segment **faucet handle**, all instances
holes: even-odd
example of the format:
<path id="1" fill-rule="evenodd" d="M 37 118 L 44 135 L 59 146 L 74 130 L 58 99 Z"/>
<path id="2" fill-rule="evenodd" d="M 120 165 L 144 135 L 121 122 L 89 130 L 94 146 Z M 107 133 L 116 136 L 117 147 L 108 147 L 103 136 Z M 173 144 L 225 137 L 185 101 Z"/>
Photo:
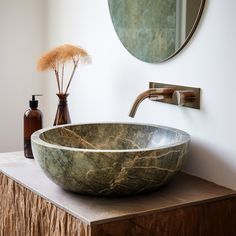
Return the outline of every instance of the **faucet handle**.
<path id="1" fill-rule="evenodd" d="M 195 91 L 191 90 L 177 90 L 173 93 L 172 97 L 174 104 L 181 106 L 187 105 L 185 104 L 187 103 L 194 103 L 196 100 L 197 96 Z"/>
<path id="2" fill-rule="evenodd" d="M 154 101 L 158 101 L 163 100 L 167 98 L 171 98 L 171 97 L 173 94 L 175 90 L 173 87 L 165 87 L 161 88 L 154 88 L 149 90 L 149 96 L 150 100 Z"/>

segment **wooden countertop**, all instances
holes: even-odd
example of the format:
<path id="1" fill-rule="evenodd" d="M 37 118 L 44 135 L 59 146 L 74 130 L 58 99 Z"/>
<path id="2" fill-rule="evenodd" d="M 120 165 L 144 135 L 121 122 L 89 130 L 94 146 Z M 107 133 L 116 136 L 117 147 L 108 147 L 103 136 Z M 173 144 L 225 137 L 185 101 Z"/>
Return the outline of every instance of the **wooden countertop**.
<path id="1" fill-rule="evenodd" d="M 85 223 L 90 225 L 95 224 L 100 224 L 120 219 L 128 219 L 132 217 L 147 214 L 154 212 L 166 211 L 172 209 L 199 204 L 206 202 L 210 202 L 231 197 L 236 195 L 236 191 L 234 191 L 199 178 L 189 175 L 185 173 L 181 173 L 174 178 L 171 182 L 157 191 L 136 196 L 129 197 L 109 198 L 105 198 L 89 196 L 85 196 L 65 191 L 56 185 L 47 178 L 34 160 L 24 158 L 23 152 L 16 152 L 12 153 L 4 153 L 0 154 L 0 172 L 1 172 L 45 199 L 79 219 Z"/>

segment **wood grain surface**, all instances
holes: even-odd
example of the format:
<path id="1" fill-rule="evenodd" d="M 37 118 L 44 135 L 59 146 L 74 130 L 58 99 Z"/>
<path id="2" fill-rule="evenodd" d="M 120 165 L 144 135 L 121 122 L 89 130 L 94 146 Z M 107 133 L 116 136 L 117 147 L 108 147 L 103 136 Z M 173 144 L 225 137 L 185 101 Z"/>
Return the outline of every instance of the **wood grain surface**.
<path id="1" fill-rule="evenodd" d="M 145 216 L 135 217 L 129 220 L 125 220 L 93 226 L 90 233 L 94 236 L 120 236 L 124 235 L 139 236 L 236 236 L 236 197 L 227 199 L 188 207 L 181 208 L 160 213 L 150 214 Z"/>
<path id="2" fill-rule="evenodd" d="M 48 202 L 39 196 L 9 178 L 1 173 L 0 174 L 0 198 L 1 196 L 0 205 L 0 235 L 3 236 L 71 236 L 78 235 L 85 236 L 90 235 L 90 230 L 88 226 L 81 221 L 72 216 L 66 212 L 58 208 L 54 205 Z"/>

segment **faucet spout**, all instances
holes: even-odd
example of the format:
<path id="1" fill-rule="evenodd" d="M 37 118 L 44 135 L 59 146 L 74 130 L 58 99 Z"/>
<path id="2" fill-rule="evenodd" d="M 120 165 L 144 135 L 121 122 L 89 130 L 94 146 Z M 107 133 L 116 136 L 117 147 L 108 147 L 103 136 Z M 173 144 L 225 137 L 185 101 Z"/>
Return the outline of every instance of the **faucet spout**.
<path id="1" fill-rule="evenodd" d="M 129 116 L 133 118 L 134 117 L 139 106 L 141 102 L 147 98 L 154 98 L 158 100 L 160 100 L 164 98 L 166 96 L 172 96 L 174 89 L 172 88 L 153 88 L 155 89 L 150 89 L 139 94 L 134 103 L 129 114 Z"/>
<path id="2" fill-rule="evenodd" d="M 139 94 L 134 103 L 129 114 L 130 117 L 134 118 L 134 117 L 139 106 L 142 101 L 149 97 L 149 90 L 148 90 L 144 92 L 143 92 L 140 94 Z"/>

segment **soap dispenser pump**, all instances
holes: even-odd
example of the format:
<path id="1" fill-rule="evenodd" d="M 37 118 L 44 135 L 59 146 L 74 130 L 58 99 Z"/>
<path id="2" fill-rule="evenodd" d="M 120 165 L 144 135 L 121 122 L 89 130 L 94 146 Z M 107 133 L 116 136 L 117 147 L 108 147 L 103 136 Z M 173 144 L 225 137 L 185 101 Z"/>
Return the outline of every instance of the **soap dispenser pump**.
<path id="1" fill-rule="evenodd" d="M 41 95 L 32 95 L 32 100 L 29 101 L 30 110 L 29 108 L 24 114 L 24 154 L 26 158 L 29 158 L 34 159 L 31 146 L 31 135 L 36 131 L 42 128 L 42 113 L 38 108 L 38 100 L 35 99 L 36 96 L 43 96 Z"/>

